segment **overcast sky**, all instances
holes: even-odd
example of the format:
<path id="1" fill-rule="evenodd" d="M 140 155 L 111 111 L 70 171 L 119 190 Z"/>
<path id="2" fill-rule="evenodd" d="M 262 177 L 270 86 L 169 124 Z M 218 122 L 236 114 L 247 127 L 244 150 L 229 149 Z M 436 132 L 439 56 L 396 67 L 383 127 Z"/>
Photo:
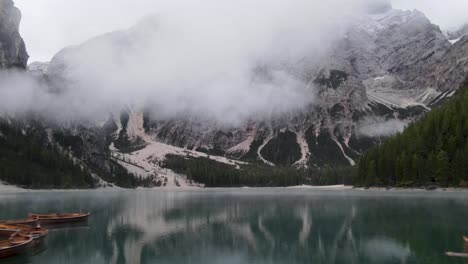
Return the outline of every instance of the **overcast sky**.
<path id="1" fill-rule="evenodd" d="M 17 6 L 21 9 L 23 16 L 21 32 L 27 44 L 28 51 L 31 57 L 30 62 L 37 61 L 49 61 L 53 55 L 66 46 L 80 43 L 96 35 L 115 30 L 129 27 L 138 22 L 144 15 L 159 13 L 169 13 L 180 10 L 186 11 L 199 2 L 194 0 L 65 0 L 15 0 Z M 404 9 L 418 9 L 422 11 L 435 23 L 444 28 L 451 28 L 456 27 L 468 21 L 466 14 L 468 7 L 468 0 L 393 0 L 394 7 Z"/>

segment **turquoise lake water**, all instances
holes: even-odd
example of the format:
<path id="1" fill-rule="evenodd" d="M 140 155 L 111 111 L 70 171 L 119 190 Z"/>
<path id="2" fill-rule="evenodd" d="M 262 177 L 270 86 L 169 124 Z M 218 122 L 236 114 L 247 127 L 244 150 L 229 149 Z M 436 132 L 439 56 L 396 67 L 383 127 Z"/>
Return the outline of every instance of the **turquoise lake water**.
<path id="1" fill-rule="evenodd" d="M 201 263 L 263 263 L 354 263 L 358 264 L 377 263 L 419 263 L 423 264 L 468 263 L 464 260 L 444 256 L 446 251 L 464 252 L 461 236 L 468 233 L 468 192 L 437 192 L 369 191 L 350 190 L 336 191 L 296 189 L 214 189 L 189 191 L 157 191 L 153 190 L 119 191 L 35 192 L 0 194 L 0 219 L 25 218 L 29 212 L 45 213 L 54 212 L 93 212 L 87 224 L 77 226 L 51 230 L 43 246 L 36 249 L 28 255 L 0 261 L 0 263 L 72 263 Z"/>

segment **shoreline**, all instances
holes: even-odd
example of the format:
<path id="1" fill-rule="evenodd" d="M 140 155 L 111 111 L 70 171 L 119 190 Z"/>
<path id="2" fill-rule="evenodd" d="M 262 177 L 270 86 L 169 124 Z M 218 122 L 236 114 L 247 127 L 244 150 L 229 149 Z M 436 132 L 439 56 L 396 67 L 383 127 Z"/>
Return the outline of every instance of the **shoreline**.
<path id="1" fill-rule="evenodd" d="M 363 187 L 356 187 L 348 185 L 335 185 L 319 186 L 305 185 L 281 187 L 250 187 L 246 186 L 242 187 L 199 187 L 195 186 L 185 187 L 163 187 L 147 188 L 139 187 L 135 189 L 130 189 L 113 186 L 114 187 L 104 187 L 93 189 L 25 189 L 12 185 L 8 185 L 0 182 L 0 194 L 15 193 L 44 192 L 69 192 L 92 191 L 102 191 L 106 192 L 119 191 L 198 191 L 221 190 L 249 190 L 256 189 L 260 190 L 265 189 L 301 190 L 309 190 L 338 191 L 377 192 L 375 193 L 398 192 L 425 192 L 429 193 L 434 192 L 461 192 L 468 191 L 468 188 L 457 188 L 453 187 L 447 188 L 436 187 L 435 189 L 429 189 L 421 187 L 417 188 L 403 188 L 397 187 L 393 188 L 375 187 L 371 187 L 367 188 Z"/>

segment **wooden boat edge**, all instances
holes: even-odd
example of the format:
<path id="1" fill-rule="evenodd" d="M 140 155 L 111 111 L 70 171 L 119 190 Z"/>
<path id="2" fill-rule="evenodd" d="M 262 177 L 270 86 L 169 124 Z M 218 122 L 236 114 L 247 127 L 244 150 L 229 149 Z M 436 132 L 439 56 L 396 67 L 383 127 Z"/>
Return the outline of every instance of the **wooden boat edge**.
<path id="1" fill-rule="evenodd" d="M 25 237 L 29 238 L 22 243 L 12 246 L 8 247 L 9 248 L 0 249 L 0 252 L 14 249 L 19 247 L 24 246 L 30 243 L 34 240 L 32 236 L 21 235 L 24 237 Z"/>
<path id="2" fill-rule="evenodd" d="M 85 218 L 90 216 L 92 214 L 89 212 L 87 213 L 82 214 L 78 214 L 75 216 L 60 216 L 59 214 L 55 214 L 59 217 L 51 218 L 50 216 L 54 214 L 50 214 L 46 215 L 44 214 L 36 214 L 30 213 L 29 216 L 32 217 L 38 221 L 43 220 L 47 220 L 66 219 L 72 219 Z M 41 220 L 41 217 L 50 217 L 48 218 L 42 218 Z M 64 215 L 68 215 L 66 214 L 61 214 Z M 70 215 L 72 215 L 71 213 Z"/>

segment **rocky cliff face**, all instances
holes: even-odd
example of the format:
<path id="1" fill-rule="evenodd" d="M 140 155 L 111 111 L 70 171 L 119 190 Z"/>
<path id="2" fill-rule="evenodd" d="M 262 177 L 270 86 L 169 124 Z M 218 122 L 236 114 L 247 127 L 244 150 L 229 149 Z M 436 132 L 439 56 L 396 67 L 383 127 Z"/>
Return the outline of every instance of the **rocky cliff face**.
<path id="1" fill-rule="evenodd" d="M 386 136 L 387 125 L 395 124 L 399 121 L 406 123 L 415 119 L 445 98 L 452 96 L 458 88 L 468 71 L 466 67 L 468 51 L 468 44 L 463 40 L 452 45 L 437 26 L 433 25 L 422 13 L 415 11 L 402 11 L 386 8 L 377 10 L 355 21 L 343 39 L 336 44 L 320 63 L 312 65 L 296 64 L 289 68 L 308 83 L 313 83 L 318 92 L 319 102 L 300 114 L 285 116 L 279 119 L 248 123 L 242 128 L 233 129 L 217 128 L 213 124 L 188 120 L 171 120 L 152 122 L 155 118 L 147 117 L 146 130 L 156 140 L 179 146 L 213 153 L 230 155 L 243 159 L 257 159 L 268 164 L 309 166 L 340 165 L 352 164 L 362 151 L 380 141 L 382 136 Z"/>
<path id="2" fill-rule="evenodd" d="M 124 168 L 112 160 L 110 151 L 106 142 L 106 136 L 102 129 L 93 125 L 86 125 L 80 122 L 61 124 L 50 122 L 40 113 L 19 114 L 11 113 L 0 113 L 0 123 L 7 125 L 14 126 L 23 132 L 25 136 L 29 135 L 42 142 L 45 148 L 52 144 L 60 147 L 71 155 L 78 164 L 89 169 L 96 175 L 110 182 L 127 187 L 131 186 L 128 173 Z M 21 17 L 21 13 L 14 5 L 13 1 L 9 0 L 0 0 L 0 70 L 16 68 L 22 70 L 26 69 L 28 58 L 24 42 L 19 33 L 19 28 Z M 30 73 L 41 82 L 46 84 L 45 75 L 49 63 L 33 63 L 28 68 L 29 71 L 22 73 L 27 79 Z"/>
<path id="3" fill-rule="evenodd" d="M 395 10 L 387 5 L 379 5 L 369 10 L 367 15 L 356 19 L 341 40 L 334 44 L 327 54 L 318 62 L 308 63 L 306 59 L 299 62 L 291 62 L 284 67 L 293 75 L 312 86 L 317 93 L 318 101 L 301 112 L 291 113 L 269 120 L 252 120 L 236 127 L 221 126 L 213 121 L 187 116 L 175 119 L 164 119 L 157 115 L 144 113 L 145 106 L 124 110 L 122 115 L 112 117 L 105 127 L 107 135 L 118 149 L 129 151 L 143 148 L 152 142 L 160 142 L 182 148 L 249 161 L 257 161 L 270 165 L 293 166 L 325 166 L 352 165 L 362 152 L 396 130 L 395 125 L 405 124 L 419 117 L 433 106 L 454 94 L 468 72 L 468 37 L 452 44 L 445 35 L 420 12 Z M 90 45 L 65 49 L 54 58 L 48 70 L 49 76 L 63 84 L 72 75 L 73 62 L 66 58 L 79 56 L 82 48 Z M 119 40 L 126 47 L 131 46 L 132 39 L 122 40 L 126 34 L 116 33 L 98 38 L 107 41 Z M 278 65 L 263 67 L 261 73 L 266 75 Z M 134 122 L 139 117 L 143 122 Z"/>
<path id="4" fill-rule="evenodd" d="M 19 33 L 19 28 L 21 17 L 20 11 L 15 7 L 12 0 L 0 0 L 0 70 L 13 67 L 26 68 L 28 57 L 24 42 Z"/>

